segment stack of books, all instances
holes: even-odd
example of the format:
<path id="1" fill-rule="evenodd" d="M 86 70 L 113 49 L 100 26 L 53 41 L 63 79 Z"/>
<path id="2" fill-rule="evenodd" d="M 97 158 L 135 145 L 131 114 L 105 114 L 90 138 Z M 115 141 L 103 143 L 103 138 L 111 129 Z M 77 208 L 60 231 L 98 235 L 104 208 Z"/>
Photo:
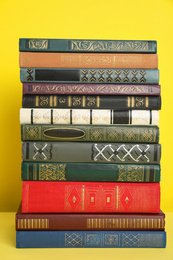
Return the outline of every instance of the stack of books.
<path id="1" fill-rule="evenodd" d="M 158 64 L 157 45 L 156 41 L 76 40 L 43 39 L 20 39 L 19 45 L 20 55 L 20 78 L 23 83 L 23 101 L 20 113 L 22 144 L 22 178 L 23 182 L 22 193 L 22 204 L 16 215 L 16 247 L 21 248 L 70 247 L 165 247 L 166 243 L 165 220 L 165 215 L 160 209 L 160 167 L 161 147 L 159 143 L 159 112 L 161 105 Z"/>

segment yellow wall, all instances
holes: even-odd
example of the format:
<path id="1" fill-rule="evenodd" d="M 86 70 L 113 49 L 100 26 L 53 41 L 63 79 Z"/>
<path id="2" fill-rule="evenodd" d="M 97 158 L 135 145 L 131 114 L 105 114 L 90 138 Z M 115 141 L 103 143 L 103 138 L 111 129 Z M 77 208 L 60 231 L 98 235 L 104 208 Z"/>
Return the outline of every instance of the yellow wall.
<path id="1" fill-rule="evenodd" d="M 162 170 L 161 193 L 161 208 L 165 211 L 173 211 L 173 173 L 172 169 L 173 165 L 173 130 L 172 126 L 173 122 L 173 79 L 172 81 L 173 69 L 173 1 L 169 0 L 114 0 L 108 1 L 104 0 L 89 0 L 85 1 L 73 0 L 41 0 L 18 0 L 14 1 L 10 0 L 0 0 L 0 19 L 1 23 L 0 36 L 0 48 L 1 52 L 0 61 L 0 99 L 0 118 L 1 122 L 0 133 L 1 140 L 0 153 L 0 211 L 16 211 L 21 199 L 21 183 L 20 179 L 21 147 L 19 117 L 19 110 L 21 106 L 22 94 L 22 85 L 19 80 L 18 47 L 19 38 L 65 38 L 102 39 L 153 40 L 157 40 L 158 44 L 159 65 L 160 73 L 160 83 L 162 87 L 162 110 L 160 113 L 160 123 L 162 151 L 162 158 L 161 162 Z"/>

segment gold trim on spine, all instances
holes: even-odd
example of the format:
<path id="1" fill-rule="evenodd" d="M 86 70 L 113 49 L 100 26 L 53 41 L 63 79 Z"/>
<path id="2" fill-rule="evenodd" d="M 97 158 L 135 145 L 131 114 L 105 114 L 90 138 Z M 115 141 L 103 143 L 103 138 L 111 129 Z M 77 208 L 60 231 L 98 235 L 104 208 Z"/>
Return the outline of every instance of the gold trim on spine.
<path id="1" fill-rule="evenodd" d="M 135 105 L 135 100 L 133 96 L 131 99 L 131 106 L 134 107 Z"/>
<path id="2" fill-rule="evenodd" d="M 21 229 L 23 229 L 23 219 L 21 219 Z"/>
<path id="3" fill-rule="evenodd" d="M 39 96 L 36 96 L 36 107 L 40 106 L 39 105 Z"/>
<path id="4" fill-rule="evenodd" d="M 117 199 L 116 204 L 116 208 L 118 211 L 119 204 L 118 206 L 119 193 L 119 186 L 117 184 L 116 197 Z"/>
<path id="5" fill-rule="evenodd" d="M 128 95 L 127 100 L 127 107 L 130 107 L 130 97 Z"/>
<path id="6" fill-rule="evenodd" d="M 82 96 L 82 106 L 85 107 L 86 105 L 86 103 L 85 96 Z"/>
<path id="7" fill-rule="evenodd" d="M 57 97 L 55 95 L 53 99 L 54 99 L 54 107 L 57 107 Z"/>
<path id="8" fill-rule="evenodd" d="M 100 98 L 101 97 L 97 96 L 97 107 L 100 107 Z"/>
<path id="9" fill-rule="evenodd" d="M 18 219 L 17 224 L 18 230 L 20 227 L 20 219 Z"/>
<path id="10" fill-rule="evenodd" d="M 68 106 L 71 107 L 72 103 L 72 101 L 71 96 L 68 96 Z"/>
<path id="11" fill-rule="evenodd" d="M 50 99 L 50 105 L 52 108 L 53 104 L 53 96 L 51 94 Z"/>
<path id="12" fill-rule="evenodd" d="M 146 107 L 150 106 L 149 105 L 149 101 L 147 96 L 146 98 Z"/>
<path id="13" fill-rule="evenodd" d="M 26 219 L 24 219 L 24 226 L 25 230 L 27 225 L 26 224 Z"/>
<path id="14" fill-rule="evenodd" d="M 84 211 L 84 202 L 85 196 L 84 198 L 85 187 L 86 186 L 82 185 L 82 211 Z"/>

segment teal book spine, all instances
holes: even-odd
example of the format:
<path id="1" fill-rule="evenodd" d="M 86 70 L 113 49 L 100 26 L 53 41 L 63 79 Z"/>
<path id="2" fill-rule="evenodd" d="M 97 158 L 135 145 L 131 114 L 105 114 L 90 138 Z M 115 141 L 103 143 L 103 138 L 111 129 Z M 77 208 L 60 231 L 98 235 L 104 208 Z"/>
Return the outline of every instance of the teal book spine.
<path id="1" fill-rule="evenodd" d="M 92 181 L 115 182 L 160 182 L 160 165 L 147 165 L 117 164 L 83 163 L 47 163 L 41 162 L 43 163 L 29 162 L 22 162 L 22 175 L 21 177 L 22 181 L 83 181 L 87 181 L 94 182 Z"/>
<path id="2" fill-rule="evenodd" d="M 103 69 L 92 69 L 78 68 L 74 69 L 68 68 L 28 68 L 20 68 L 20 78 L 21 82 L 39 82 L 52 83 L 50 82 L 59 83 L 99 83 L 120 84 L 159 84 L 159 70 L 157 69 Z"/>
<path id="3" fill-rule="evenodd" d="M 72 142 L 76 141 L 99 142 L 116 142 L 135 143 L 133 142 L 142 143 L 159 143 L 159 126 L 140 126 L 135 125 L 132 127 L 128 125 L 71 125 L 63 124 L 59 125 L 33 124 L 22 124 L 21 127 L 21 137 L 22 141 L 65 141 Z"/>
<path id="4" fill-rule="evenodd" d="M 20 38 L 19 41 L 19 51 L 24 52 L 80 52 L 93 52 L 98 53 L 102 52 L 119 53 L 157 53 L 157 41 L 124 40 L 98 40 L 92 39 L 94 40 L 88 39 L 40 39 L 24 38 Z"/>
<path id="5" fill-rule="evenodd" d="M 16 231 L 16 248 L 166 248 L 166 231 Z"/>

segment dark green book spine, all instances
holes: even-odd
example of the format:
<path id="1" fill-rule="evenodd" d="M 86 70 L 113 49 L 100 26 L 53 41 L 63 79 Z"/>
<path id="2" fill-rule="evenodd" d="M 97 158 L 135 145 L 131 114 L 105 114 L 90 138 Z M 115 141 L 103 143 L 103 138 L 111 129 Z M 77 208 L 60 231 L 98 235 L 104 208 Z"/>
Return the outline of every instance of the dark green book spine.
<path id="1" fill-rule="evenodd" d="M 106 52 L 119 53 L 123 52 L 128 53 L 156 53 L 157 51 L 157 42 L 155 41 L 145 41 L 123 40 L 103 40 L 75 39 L 39 39 L 21 38 L 23 39 L 19 39 L 19 51 L 36 52 L 99 52 Z"/>
<path id="2" fill-rule="evenodd" d="M 159 96 L 110 96 L 102 95 L 104 96 L 99 96 L 73 95 L 23 95 L 22 107 L 25 108 L 73 108 L 80 109 L 84 108 L 93 109 L 106 109 L 125 110 L 129 109 L 138 110 L 161 110 L 161 97 Z"/>
<path id="3" fill-rule="evenodd" d="M 103 164 L 81 163 L 48 163 L 22 162 L 22 180 L 25 181 L 92 181 L 115 182 L 160 182 L 160 165 L 146 165 L 114 164 Z"/>
<path id="4" fill-rule="evenodd" d="M 27 124 L 25 125 L 21 125 L 21 137 L 22 141 L 66 141 L 71 142 L 76 141 L 99 142 L 116 142 L 135 143 L 133 142 L 142 143 L 159 143 L 159 126 L 139 126 L 135 125 L 132 127 L 128 125 L 96 125 L 49 125 Z"/>
<path id="5" fill-rule="evenodd" d="M 68 69 L 60 68 L 20 68 L 20 78 L 21 82 L 39 82 L 52 83 L 50 82 L 59 83 L 98 83 L 121 84 L 159 84 L 159 70 L 157 69 L 99 69 L 90 69 L 80 68 L 72 69 L 66 68 Z"/>

